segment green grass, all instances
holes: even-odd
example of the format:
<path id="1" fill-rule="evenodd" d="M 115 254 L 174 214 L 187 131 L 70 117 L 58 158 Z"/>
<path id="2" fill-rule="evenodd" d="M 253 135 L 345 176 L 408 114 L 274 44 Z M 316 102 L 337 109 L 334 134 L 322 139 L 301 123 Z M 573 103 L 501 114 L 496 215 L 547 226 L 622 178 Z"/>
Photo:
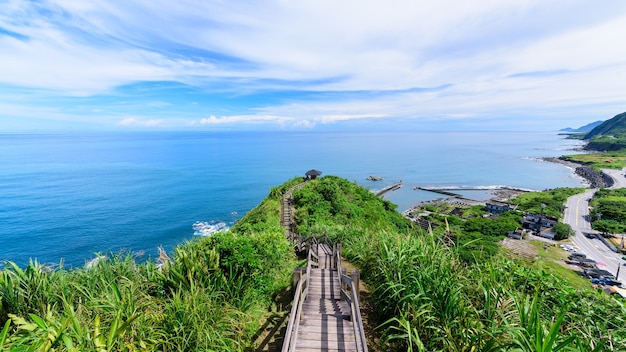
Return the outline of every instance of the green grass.
<path id="1" fill-rule="evenodd" d="M 530 262 L 498 254 L 482 256 L 478 245 L 475 260 L 462 260 L 459 249 L 446 246 L 440 235 L 420 230 L 396 211 L 395 206 L 347 180 L 327 176 L 310 182 L 300 191 L 294 192 L 298 230 L 307 235 L 326 235 L 343 243 L 345 257 L 361 270 L 361 276 L 371 289 L 369 300 L 374 303 L 373 320 L 381 337 L 378 344 L 369 347 L 371 351 L 508 351 L 593 350 L 594 346 L 610 345 L 616 350 L 626 349 L 626 311 L 623 305 L 604 295 L 573 283 L 560 268 L 548 263 L 559 255 L 550 248 L 540 255 L 541 261 Z M 270 195 L 228 232 L 182 243 L 160 267 L 151 262 L 139 264 L 127 256 L 110 256 L 90 269 L 52 270 L 35 262 L 23 269 L 8 263 L 0 273 L 0 349 L 23 351 L 37 350 L 72 351 L 245 351 L 257 349 L 255 342 L 264 329 L 264 323 L 277 305 L 275 299 L 290 286 L 293 269 L 298 263 L 279 223 L 280 196 L 287 188 L 300 180 L 295 179 L 270 191 Z M 480 236 L 478 229 L 490 229 L 477 222 L 472 235 Z M 461 221 L 453 223 L 457 231 L 462 231 Z M 470 241 L 457 245 L 471 247 L 475 242 Z"/>
<path id="2" fill-rule="evenodd" d="M 562 157 L 563 159 L 587 165 L 597 171 L 604 168 L 609 169 L 621 169 L 626 167 L 626 151 L 612 151 L 612 152 L 585 154 L 581 154 L 567 155 Z"/>
<path id="3" fill-rule="evenodd" d="M 240 351 L 251 350 L 276 296 L 290 287 L 292 272 L 296 259 L 290 244 L 285 239 L 280 225 L 278 212 L 281 194 L 290 185 L 300 181 L 295 179 L 280 187 L 272 190 L 269 197 L 243 218 L 241 223 L 230 231 L 203 238 L 197 238 L 179 245 L 160 268 L 153 262 L 137 263 L 130 256 L 112 254 L 89 269 L 53 270 L 34 261 L 24 269 L 8 262 L 0 272 L 0 350 L 31 351 L 110 351 L 114 350 L 135 351 Z"/>
<path id="4" fill-rule="evenodd" d="M 548 351 L 560 348 L 567 350 L 590 350 L 606 342 L 609 336 L 615 346 L 626 347 L 626 336 L 621 326 L 626 316 L 623 307 L 589 289 L 588 282 L 575 277 L 573 273 L 552 261 L 563 255 L 550 249 L 541 254 L 545 258 L 535 262 L 491 254 L 487 256 L 480 255 L 480 246 L 475 248 L 476 260 L 461 260 L 458 249 L 445 246 L 439 235 L 424 232 L 403 224 L 393 216 L 389 206 L 380 200 L 360 194 L 354 185 L 339 179 L 323 179 L 306 186 L 298 200 L 304 203 L 297 217 L 300 228 L 311 233 L 325 233 L 344 244 L 344 255 L 362 270 L 362 277 L 372 289 L 370 299 L 375 303 L 381 338 L 379 346 L 370 346 L 370 350 L 447 351 Z M 560 189 L 544 195 L 535 195 L 523 204 L 530 208 L 545 203 L 557 211 L 567 195 L 577 193 L 578 189 Z M 450 231 L 463 231 L 464 222 L 455 222 Z M 356 193 L 348 208 L 342 200 Z M 476 241 L 465 243 L 457 242 L 458 246 L 475 246 Z M 595 333 L 598 329 L 608 334 L 601 337 Z M 612 320 L 604 319 L 609 313 L 613 316 Z M 441 226 L 437 229 L 443 231 L 447 226 Z"/>
<path id="5" fill-rule="evenodd" d="M 573 270 L 569 267 L 564 265 L 569 253 L 565 251 L 559 246 L 545 246 L 546 243 L 542 241 L 530 241 L 530 243 L 537 251 L 538 255 L 538 259 L 534 261 L 531 265 L 538 270 L 543 270 L 547 272 L 563 279 L 574 288 L 582 290 L 590 290 L 591 286 L 589 280 L 583 277 L 577 272 Z"/>

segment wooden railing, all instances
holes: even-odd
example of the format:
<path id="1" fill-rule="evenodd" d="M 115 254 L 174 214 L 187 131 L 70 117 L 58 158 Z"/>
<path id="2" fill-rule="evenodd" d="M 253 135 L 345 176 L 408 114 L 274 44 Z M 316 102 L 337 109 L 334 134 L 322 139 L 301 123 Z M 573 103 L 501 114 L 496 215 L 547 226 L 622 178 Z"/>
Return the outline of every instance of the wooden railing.
<path id="1" fill-rule="evenodd" d="M 331 263 L 332 269 L 336 269 L 340 273 L 341 293 L 341 297 L 350 305 L 350 319 L 352 323 L 357 349 L 362 352 L 368 352 L 363 323 L 359 306 L 359 287 L 360 275 L 358 270 L 354 270 L 351 276 L 347 276 L 345 268 L 342 267 L 341 254 L 341 243 L 334 244 L 325 234 L 322 239 L 322 242 L 332 249 L 332 259 Z M 308 239 L 307 243 L 308 249 L 308 257 L 306 270 L 298 270 L 294 272 L 294 279 L 295 287 L 292 308 L 283 344 L 282 352 L 287 352 L 294 351 L 299 328 L 299 324 L 302 314 L 302 306 L 308 294 L 309 280 L 312 267 L 319 267 L 319 252 L 320 244 L 317 239 L 313 237 Z"/>
<path id="2" fill-rule="evenodd" d="M 359 290 L 360 274 L 358 270 L 354 270 L 351 276 L 346 275 L 346 269 L 342 267 L 341 254 L 341 243 L 337 243 L 333 248 L 333 263 L 340 275 L 341 289 L 341 297 L 349 304 L 351 312 L 350 316 L 355 334 L 355 342 L 359 351 L 366 352 L 368 351 L 360 309 L 359 296 Z"/>
<path id="3" fill-rule="evenodd" d="M 283 196 L 281 215 L 282 226 L 285 228 L 285 235 L 289 241 L 293 243 L 297 251 L 304 251 L 303 245 L 304 241 L 297 233 L 295 229 L 295 224 L 293 220 L 292 207 L 293 206 L 292 201 L 292 195 L 293 191 L 303 188 L 306 184 L 306 181 L 291 187 Z"/>
<path id="4" fill-rule="evenodd" d="M 295 338 L 298 336 L 299 327 L 302 314 L 302 310 L 303 304 L 308 294 L 309 280 L 312 267 L 319 267 L 319 244 L 315 238 L 313 238 L 308 242 L 309 248 L 307 258 L 307 264 L 306 271 L 299 270 L 294 273 L 294 281 L 296 280 L 296 276 L 298 276 L 297 283 L 294 293 L 294 298 L 287 328 L 283 342 L 282 352 L 290 352 L 295 350 L 296 342 Z"/>

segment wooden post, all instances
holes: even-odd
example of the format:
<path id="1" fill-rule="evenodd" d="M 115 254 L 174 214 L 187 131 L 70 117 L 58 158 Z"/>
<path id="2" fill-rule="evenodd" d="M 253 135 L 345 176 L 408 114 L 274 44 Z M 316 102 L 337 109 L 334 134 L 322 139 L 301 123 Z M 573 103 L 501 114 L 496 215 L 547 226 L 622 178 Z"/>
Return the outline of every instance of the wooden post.
<path id="1" fill-rule="evenodd" d="M 292 294 L 294 297 L 296 293 L 295 290 L 299 281 L 302 277 L 302 273 L 304 268 L 295 268 L 293 272 L 293 279 L 292 290 Z"/>
<path id="2" fill-rule="evenodd" d="M 337 243 L 336 252 L 336 261 L 337 261 L 341 260 L 341 255 L 342 245 L 341 243 Z"/>
<path id="3" fill-rule="evenodd" d="M 337 269 L 337 265 L 336 256 L 338 252 L 337 251 L 337 246 L 339 246 L 335 243 L 333 243 L 332 253 L 331 268 L 332 269 L 334 270 Z"/>
<path id="4" fill-rule="evenodd" d="M 360 291 L 359 287 L 360 281 L 360 273 L 359 271 L 355 269 L 352 273 L 352 281 L 353 281 L 356 292 L 353 292 L 353 296 L 356 296 L 360 304 Z"/>
<path id="5" fill-rule="evenodd" d="M 339 273 L 340 287 L 340 291 L 344 291 L 345 289 L 344 283 L 342 277 L 342 275 L 346 275 L 346 268 L 342 268 L 340 275 Z M 340 292 L 340 300 L 343 300 L 343 296 Z"/>

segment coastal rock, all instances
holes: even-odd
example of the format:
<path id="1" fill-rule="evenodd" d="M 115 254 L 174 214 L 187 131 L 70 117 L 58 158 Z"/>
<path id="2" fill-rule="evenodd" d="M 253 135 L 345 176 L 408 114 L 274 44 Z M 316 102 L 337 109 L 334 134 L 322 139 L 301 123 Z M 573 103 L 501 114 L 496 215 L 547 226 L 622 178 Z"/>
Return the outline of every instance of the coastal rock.
<path id="1" fill-rule="evenodd" d="M 601 172 L 598 172 L 589 167 L 582 164 L 576 163 L 558 158 L 552 157 L 546 157 L 541 159 L 550 162 L 559 163 L 565 165 L 574 169 L 575 174 L 585 179 L 591 188 L 607 188 L 612 186 L 614 182 L 612 178 L 608 175 Z"/>
<path id="2" fill-rule="evenodd" d="M 383 180 L 383 178 L 379 176 L 371 176 L 371 175 L 367 177 L 367 180 L 375 181 L 379 181 Z"/>
<path id="3" fill-rule="evenodd" d="M 575 173 L 580 176 L 587 180 L 590 185 L 590 187 L 595 188 L 607 188 L 612 186 L 614 182 L 610 176 L 600 172 L 598 172 L 586 166 L 579 166 L 575 168 Z"/>

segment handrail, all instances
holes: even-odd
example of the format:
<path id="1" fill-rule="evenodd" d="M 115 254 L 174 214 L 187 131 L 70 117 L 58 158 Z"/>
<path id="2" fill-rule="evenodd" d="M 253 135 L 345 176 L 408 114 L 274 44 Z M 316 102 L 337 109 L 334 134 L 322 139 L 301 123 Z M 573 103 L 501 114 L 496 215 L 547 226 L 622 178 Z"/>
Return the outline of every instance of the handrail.
<path id="1" fill-rule="evenodd" d="M 318 252 L 319 246 L 315 238 L 311 238 L 308 242 L 310 246 L 307 256 L 307 265 L 305 274 L 300 273 L 300 278 L 296 287 L 295 293 L 289 320 L 282 347 L 282 352 L 289 352 L 294 351 L 296 339 L 297 338 L 300 324 L 299 323 L 302 316 L 302 310 L 303 304 L 308 294 L 309 285 L 307 284 L 310 277 L 311 269 L 314 264 L 313 259 L 318 260 L 318 263 L 314 265 L 319 266 L 319 256 Z"/>
<path id="2" fill-rule="evenodd" d="M 341 297 L 350 305 L 350 315 L 353 327 L 355 342 L 359 351 L 368 352 L 359 305 L 358 277 L 358 271 L 353 272 L 356 276 L 356 285 L 355 279 L 345 274 L 341 261 L 341 243 L 335 243 L 325 234 L 319 239 L 314 236 L 306 237 L 300 235 L 293 231 L 293 224 L 291 220 L 291 207 L 290 200 L 292 191 L 303 187 L 305 183 L 301 183 L 288 190 L 285 195 L 282 211 L 283 217 L 281 221 L 287 230 L 287 239 L 291 241 L 300 252 L 306 244 L 307 250 L 307 265 L 305 273 L 299 271 L 299 278 L 295 289 L 293 302 L 281 352 L 290 352 L 295 350 L 296 342 L 302 316 L 303 304 L 309 292 L 309 281 L 312 267 L 319 268 L 319 255 L 320 243 L 332 248 L 331 263 L 331 269 L 335 269 L 339 272 Z M 288 223 L 282 220 L 287 220 L 285 214 L 288 214 Z M 294 281 L 297 276 L 294 272 Z"/>
<path id="3" fill-rule="evenodd" d="M 284 339 L 282 350 L 282 352 L 288 352 L 292 343 L 292 339 L 298 335 L 293 333 L 293 325 L 297 318 L 299 319 L 298 313 L 302 314 L 300 309 L 299 311 L 302 288 L 304 282 L 301 278 L 298 282 L 290 315 L 287 328 Z M 296 328 L 300 324 L 296 324 Z"/>
<path id="4" fill-rule="evenodd" d="M 282 352 L 290 352 L 294 351 L 299 330 L 299 325 L 302 315 L 303 303 L 308 295 L 309 281 L 311 270 L 313 266 L 319 267 L 319 244 L 318 239 L 314 237 L 307 238 L 308 249 L 307 258 L 307 265 L 305 273 L 300 272 L 300 278 L 296 286 L 292 307 L 289 320 L 282 347 Z M 334 244 L 325 234 L 323 242 L 329 245 L 332 243 L 332 266 L 337 269 L 340 279 L 340 287 L 341 295 L 350 306 L 350 315 L 355 335 L 354 339 L 358 350 L 362 352 L 368 352 L 361 313 L 360 314 L 358 289 L 354 279 L 344 273 L 341 261 L 341 243 Z M 359 271 L 354 271 L 357 276 Z"/>
<path id="5" fill-rule="evenodd" d="M 358 288 L 355 284 L 353 278 L 345 274 L 341 264 L 341 242 L 333 246 L 333 259 L 336 263 L 336 267 L 340 277 L 340 282 L 341 294 L 342 296 L 350 306 L 351 315 L 351 319 L 355 333 L 355 341 L 357 348 L 360 347 L 360 351 L 364 352 L 368 352 L 368 349 L 364 332 L 364 328 L 360 310 Z M 349 294 L 344 288 L 344 284 L 349 286 Z M 358 270 L 354 273 L 358 275 Z"/>
<path id="6" fill-rule="evenodd" d="M 301 275 L 295 290 L 294 299 L 287 328 L 284 339 L 281 351 L 284 352 L 289 352 L 294 351 L 296 344 L 296 338 L 298 335 L 303 304 L 308 294 L 308 281 L 310 276 L 312 251 L 309 249 L 306 271 L 304 275 L 300 274 Z"/>

